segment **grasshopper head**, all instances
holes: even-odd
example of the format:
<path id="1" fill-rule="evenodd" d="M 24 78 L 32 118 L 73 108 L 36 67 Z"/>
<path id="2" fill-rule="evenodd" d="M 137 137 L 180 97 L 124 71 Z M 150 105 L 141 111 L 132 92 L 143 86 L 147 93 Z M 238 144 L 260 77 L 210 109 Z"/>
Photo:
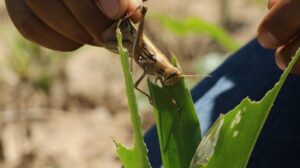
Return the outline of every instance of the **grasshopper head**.
<path id="1" fill-rule="evenodd" d="M 181 76 L 181 72 L 176 68 L 170 68 L 166 70 L 165 71 L 163 79 L 163 84 L 169 86 L 174 84 L 179 80 Z"/>

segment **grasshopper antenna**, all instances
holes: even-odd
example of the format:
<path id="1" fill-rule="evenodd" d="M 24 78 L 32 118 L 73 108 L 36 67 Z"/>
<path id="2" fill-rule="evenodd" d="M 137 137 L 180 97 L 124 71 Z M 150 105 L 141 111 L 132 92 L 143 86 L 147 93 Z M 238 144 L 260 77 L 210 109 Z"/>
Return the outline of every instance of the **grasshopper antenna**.
<path id="1" fill-rule="evenodd" d="M 208 78 L 209 76 L 209 78 L 213 76 L 211 75 L 183 75 L 185 74 L 179 76 L 186 77 L 203 77 Z"/>

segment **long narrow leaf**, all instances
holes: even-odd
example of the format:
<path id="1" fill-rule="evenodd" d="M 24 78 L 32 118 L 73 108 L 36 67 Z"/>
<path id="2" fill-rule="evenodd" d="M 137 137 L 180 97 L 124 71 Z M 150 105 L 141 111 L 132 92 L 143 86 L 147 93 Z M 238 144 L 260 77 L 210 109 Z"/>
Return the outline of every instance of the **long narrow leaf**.
<path id="1" fill-rule="evenodd" d="M 225 48 L 229 51 L 234 51 L 238 49 L 239 47 L 238 43 L 224 30 L 220 27 L 211 23 L 205 21 L 198 18 L 192 17 L 187 18 L 184 20 L 178 20 L 174 18 L 162 15 L 155 15 L 156 18 L 169 30 L 177 34 L 178 35 L 184 35 L 192 33 L 204 34 L 215 40 Z"/>
<path id="2" fill-rule="evenodd" d="M 296 55 L 281 77 L 280 81 L 258 102 L 251 101 L 249 98 L 244 99 L 237 107 L 225 115 L 221 115 L 209 132 L 203 139 L 199 146 L 191 164 L 191 168 L 207 167 L 208 168 L 241 168 L 246 167 L 251 154 L 258 137 L 270 111 L 276 98 L 288 75 L 298 59 L 300 55 L 300 51 L 299 49 Z"/>
<path id="3" fill-rule="evenodd" d="M 152 99 L 153 97 L 154 113 L 158 131 L 160 146 L 164 168 L 187 168 L 189 165 L 192 158 L 201 139 L 200 125 L 194 108 L 189 89 L 185 85 L 184 79 L 181 79 L 179 82 L 172 86 L 168 87 L 160 87 L 156 85 L 149 81 L 149 88 Z"/>
<path id="4" fill-rule="evenodd" d="M 141 121 L 138 112 L 138 108 L 134 91 L 134 87 L 132 77 L 130 71 L 128 57 L 129 55 L 127 50 L 123 47 L 122 42 L 122 35 L 119 29 L 117 31 L 118 44 L 118 48 L 121 59 L 124 75 L 125 76 L 126 90 L 128 101 L 129 108 L 131 115 L 131 120 L 134 130 L 135 140 L 134 147 L 130 149 L 128 149 L 121 144 L 117 142 L 117 152 L 125 168 L 149 168 L 151 167 L 147 156 L 147 150 L 143 140 Z"/>

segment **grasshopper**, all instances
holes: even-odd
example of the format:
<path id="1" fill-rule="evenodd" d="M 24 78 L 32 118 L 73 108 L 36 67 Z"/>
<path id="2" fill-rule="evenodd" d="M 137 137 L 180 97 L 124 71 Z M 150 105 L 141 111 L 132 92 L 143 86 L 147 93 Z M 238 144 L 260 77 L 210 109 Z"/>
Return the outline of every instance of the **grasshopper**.
<path id="1" fill-rule="evenodd" d="M 151 75 L 156 77 L 156 81 L 159 80 L 163 86 L 169 86 L 174 84 L 183 76 L 181 71 L 170 63 L 166 56 L 152 44 L 150 40 L 143 34 L 145 17 L 147 10 L 147 6 L 141 6 L 135 10 L 140 10 L 142 17 L 137 30 L 129 18 L 132 13 L 137 11 L 133 11 L 124 17 L 119 24 L 115 24 L 104 32 L 102 35 L 103 43 L 103 47 L 113 52 L 117 53 L 117 40 L 115 36 L 117 25 L 119 25 L 121 31 L 123 35 L 123 44 L 129 51 L 130 56 L 144 71 L 140 78 L 135 82 L 135 88 L 142 93 L 148 97 L 151 103 L 151 99 L 149 95 L 137 87 L 145 77 L 147 75 Z"/>

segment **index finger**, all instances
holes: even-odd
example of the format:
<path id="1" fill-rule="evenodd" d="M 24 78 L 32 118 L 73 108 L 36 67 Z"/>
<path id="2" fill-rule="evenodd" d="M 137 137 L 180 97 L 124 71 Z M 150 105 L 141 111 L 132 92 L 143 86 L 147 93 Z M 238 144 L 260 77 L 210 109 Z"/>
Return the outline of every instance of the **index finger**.
<path id="1" fill-rule="evenodd" d="M 45 23 L 53 29 L 63 35 L 70 39 L 79 43 L 86 44 L 92 44 L 93 39 L 90 35 L 84 28 L 75 18 L 61 0 L 25 0 L 26 3 L 37 16 L 42 19 L 44 23 Z"/>
<path id="2" fill-rule="evenodd" d="M 96 44 L 100 45 L 101 46 L 102 41 L 101 37 L 103 32 L 108 28 L 109 28 L 114 21 L 105 16 L 100 10 L 97 6 L 94 0 L 75 0 L 77 1 L 71 0 L 63 0 L 63 1 L 66 6 L 71 12 L 73 15 L 89 33 L 94 39 Z"/>
<path id="3" fill-rule="evenodd" d="M 24 0 L 5 0 L 6 6 L 10 17 L 16 27 L 21 34 L 27 39 L 43 46 L 54 50 L 63 51 L 71 51 L 76 49 L 82 46 L 82 44 L 73 41 L 56 32 L 38 18 L 30 9 L 27 5 Z"/>
<path id="4" fill-rule="evenodd" d="M 268 14 L 264 19 L 259 28 L 258 33 L 258 38 L 261 44 L 266 48 L 276 48 L 283 45 L 287 43 L 299 34 L 300 26 L 300 10 L 299 12 L 300 6 L 300 1 L 298 0 L 280 0 L 274 5 Z"/>

